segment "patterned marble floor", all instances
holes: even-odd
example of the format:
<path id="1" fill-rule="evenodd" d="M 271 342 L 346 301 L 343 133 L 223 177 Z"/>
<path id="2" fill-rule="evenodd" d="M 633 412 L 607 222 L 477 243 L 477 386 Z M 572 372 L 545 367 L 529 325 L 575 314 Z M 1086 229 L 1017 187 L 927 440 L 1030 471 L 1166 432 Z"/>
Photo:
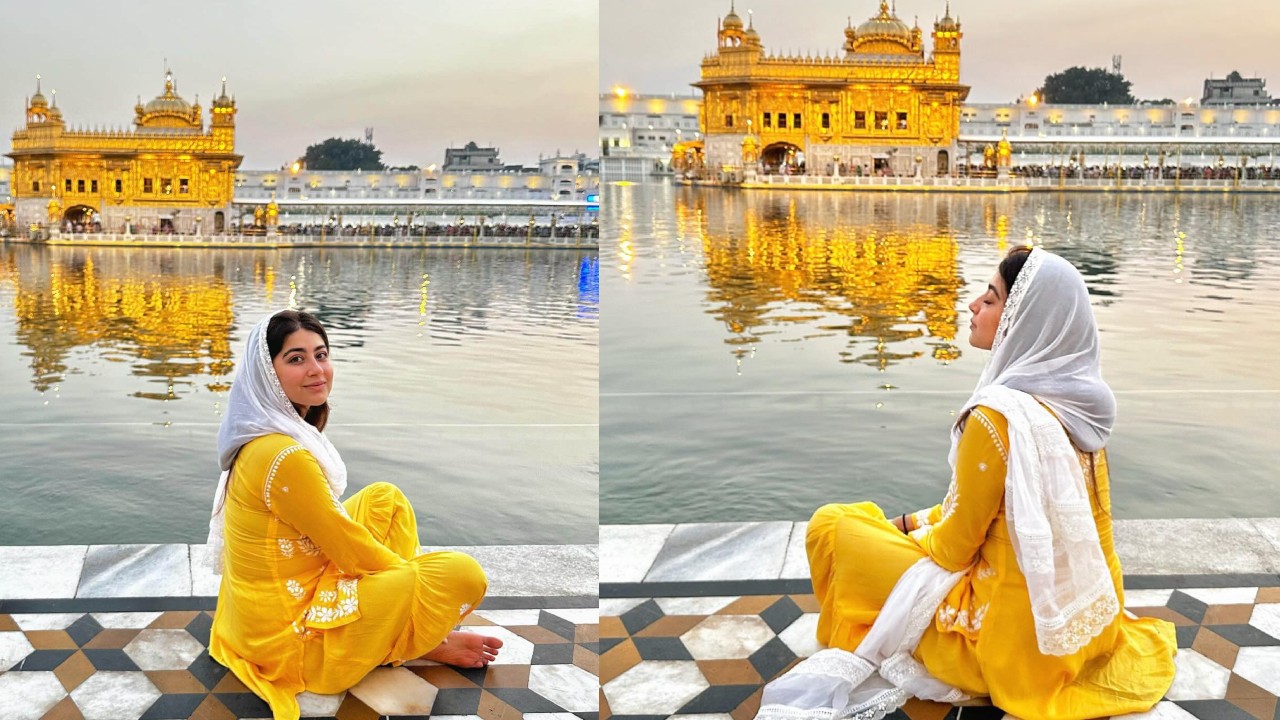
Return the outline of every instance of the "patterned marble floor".
<path id="1" fill-rule="evenodd" d="M 750 720 L 758 709 L 762 685 L 819 649 L 814 637 L 818 608 L 812 594 L 618 598 L 601 600 L 600 639 L 601 719 L 630 720 L 676 715 L 705 720 Z M 1126 592 L 1126 608 L 1136 615 L 1160 617 L 1175 623 L 1178 641 L 1177 678 L 1165 699 L 1152 712 L 1125 718 L 1229 720 L 1280 720 L 1280 587 L 1217 587 L 1200 589 L 1145 589 Z M 917 720 L 1013 718 L 993 707 L 957 707 L 914 700 L 889 718 Z"/>
<path id="2" fill-rule="evenodd" d="M 271 718 L 267 706 L 225 669 L 210 659 L 206 650 L 213 613 L 205 610 L 171 610 L 152 612 L 69 612 L 0 614 L 0 717 L 8 720 L 160 720 L 193 718 L 220 720 Z M 300 699 L 304 717 L 368 720 L 383 718 L 529 718 L 533 720 L 595 720 L 598 716 L 598 613 L 596 609 L 555 609 L 552 597 L 549 609 L 477 610 L 462 629 L 498 636 L 505 642 L 499 661 L 482 670 L 460 670 L 419 660 L 399 668 L 379 668 L 349 692 L 331 696 L 304 694 Z"/>

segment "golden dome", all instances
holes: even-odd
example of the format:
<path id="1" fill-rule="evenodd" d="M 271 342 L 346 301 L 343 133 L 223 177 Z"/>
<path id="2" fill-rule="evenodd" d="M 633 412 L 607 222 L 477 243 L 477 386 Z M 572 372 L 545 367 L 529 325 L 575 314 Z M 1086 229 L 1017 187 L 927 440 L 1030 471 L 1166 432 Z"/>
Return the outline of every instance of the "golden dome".
<path id="1" fill-rule="evenodd" d="M 41 90 L 41 77 L 37 74 L 37 88 L 35 94 L 30 99 L 30 107 L 47 107 L 48 101 L 42 93 Z"/>
<path id="2" fill-rule="evenodd" d="M 856 33 L 858 38 L 870 38 L 874 37 L 898 39 L 910 45 L 912 35 L 910 28 L 890 12 L 888 0 L 882 0 L 880 6 L 880 13 L 857 27 Z"/>
<path id="3" fill-rule="evenodd" d="M 724 30 L 742 30 L 744 26 L 740 17 L 736 14 L 734 5 L 731 1 L 731 11 L 724 17 L 722 25 Z"/>
<path id="4" fill-rule="evenodd" d="M 171 72 L 166 72 L 165 89 L 163 93 L 147 103 L 143 109 L 146 114 L 176 114 L 187 116 L 191 114 L 192 108 L 189 103 L 176 94 Z"/>

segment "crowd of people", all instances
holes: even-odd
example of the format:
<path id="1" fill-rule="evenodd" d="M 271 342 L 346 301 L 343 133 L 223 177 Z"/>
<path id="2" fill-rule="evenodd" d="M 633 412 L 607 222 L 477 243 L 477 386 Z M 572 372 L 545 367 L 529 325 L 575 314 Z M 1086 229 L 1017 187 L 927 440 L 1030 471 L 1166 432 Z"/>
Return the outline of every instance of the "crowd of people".
<path id="1" fill-rule="evenodd" d="M 1144 179 L 1187 180 L 1198 179 L 1213 180 L 1280 180 L 1280 168 L 1263 166 L 1245 167 L 1242 175 L 1239 166 L 1224 165 L 1220 167 L 1216 166 L 1132 166 L 1119 169 L 1120 178 L 1132 180 Z M 1021 165 L 1010 168 L 1010 175 L 1017 177 L 1052 178 L 1117 179 L 1117 168 L 1113 165 L 1088 165 L 1082 168 L 1074 164 L 1062 166 L 1055 164 Z M 969 175 L 977 176 L 993 172 L 978 166 L 970 166 Z M 966 175 L 963 168 L 961 174 Z"/>
<path id="2" fill-rule="evenodd" d="M 347 224 L 340 226 L 333 224 L 281 224 L 276 229 L 281 235 L 298 236 L 318 236 L 323 235 L 349 237 L 373 236 L 378 237 L 474 237 L 480 235 L 487 237 L 523 237 L 546 238 L 599 237 L 598 223 L 589 224 L 543 225 L 491 223 L 480 224 L 417 224 L 410 226 L 395 224 Z"/>

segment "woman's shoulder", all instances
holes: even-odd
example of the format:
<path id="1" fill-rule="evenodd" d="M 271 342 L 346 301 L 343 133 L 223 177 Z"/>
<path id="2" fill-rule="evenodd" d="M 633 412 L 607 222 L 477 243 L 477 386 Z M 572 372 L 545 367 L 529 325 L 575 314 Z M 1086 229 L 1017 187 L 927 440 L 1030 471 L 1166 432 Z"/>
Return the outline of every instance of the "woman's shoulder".
<path id="1" fill-rule="evenodd" d="M 265 465 L 273 462 L 283 454 L 288 455 L 307 452 L 294 438 L 284 434 L 274 433 L 255 438 L 244 445 L 239 454 L 239 460 L 256 465 Z"/>
<path id="2" fill-rule="evenodd" d="M 982 437 L 988 437 L 1002 448 L 1008 447 L 1008 422 L 1004 415 L 999 411 L 991 407 L 979 404 L 970 409 L 965 419 L 964 431 L 966 435 L 972 433 Z"/>

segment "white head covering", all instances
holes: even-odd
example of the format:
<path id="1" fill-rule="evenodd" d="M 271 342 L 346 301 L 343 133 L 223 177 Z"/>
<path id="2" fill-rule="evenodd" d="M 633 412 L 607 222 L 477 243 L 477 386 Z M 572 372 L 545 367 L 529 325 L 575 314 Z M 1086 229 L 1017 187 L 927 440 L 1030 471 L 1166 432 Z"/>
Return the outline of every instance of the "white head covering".
<path id="1" fill-rule="evenodd" d="M 210 563 L 217 574 L 222 571 L 224 544 L 224 509 L 230 469 L 239 450 L 251 440 L 268 434 L 282 434 L 290 436 L 315 457 L 322 469 L 335 499 L 340 497 L 346 488 L 346 468 L 338 452 L 324 435 L 300 416 L 283 390 L 274 369 L 267 344 L 267 328 L 272 316 L 268 316 L 250 330 L 244 355 L 239 366 L 239 372 L 232 386 L 228 407 L 218 432 L 218 448 L 222 472 L 216 489 L 208 539 Z"/>
<path id="2" fill-rule="evenodd" d="M 1098 334 L 1083 278 L 1069 262 L 1040 248 L 1032 250 L 1007 297 L 994 340 L 991 358 L 961 416 L 979 404 L 1000 412 L 1008 422 L 1009 441 L 1005 499 L 1006 517 L 1019 566 L 1027 581 L 1039 648 L 1044 654 L 1063 655 L 1074 653 L 1107 627 L 1121 609 L 1101 546 L 1081 466 L 1071 440 L 1084 451 L 1099 451 L 1109 438 L 1115 415 L 1114 394 L 1101 378 Z M 950 462 L 954 465 L 961 433 L 958 425 L 953 430 Z"/>

